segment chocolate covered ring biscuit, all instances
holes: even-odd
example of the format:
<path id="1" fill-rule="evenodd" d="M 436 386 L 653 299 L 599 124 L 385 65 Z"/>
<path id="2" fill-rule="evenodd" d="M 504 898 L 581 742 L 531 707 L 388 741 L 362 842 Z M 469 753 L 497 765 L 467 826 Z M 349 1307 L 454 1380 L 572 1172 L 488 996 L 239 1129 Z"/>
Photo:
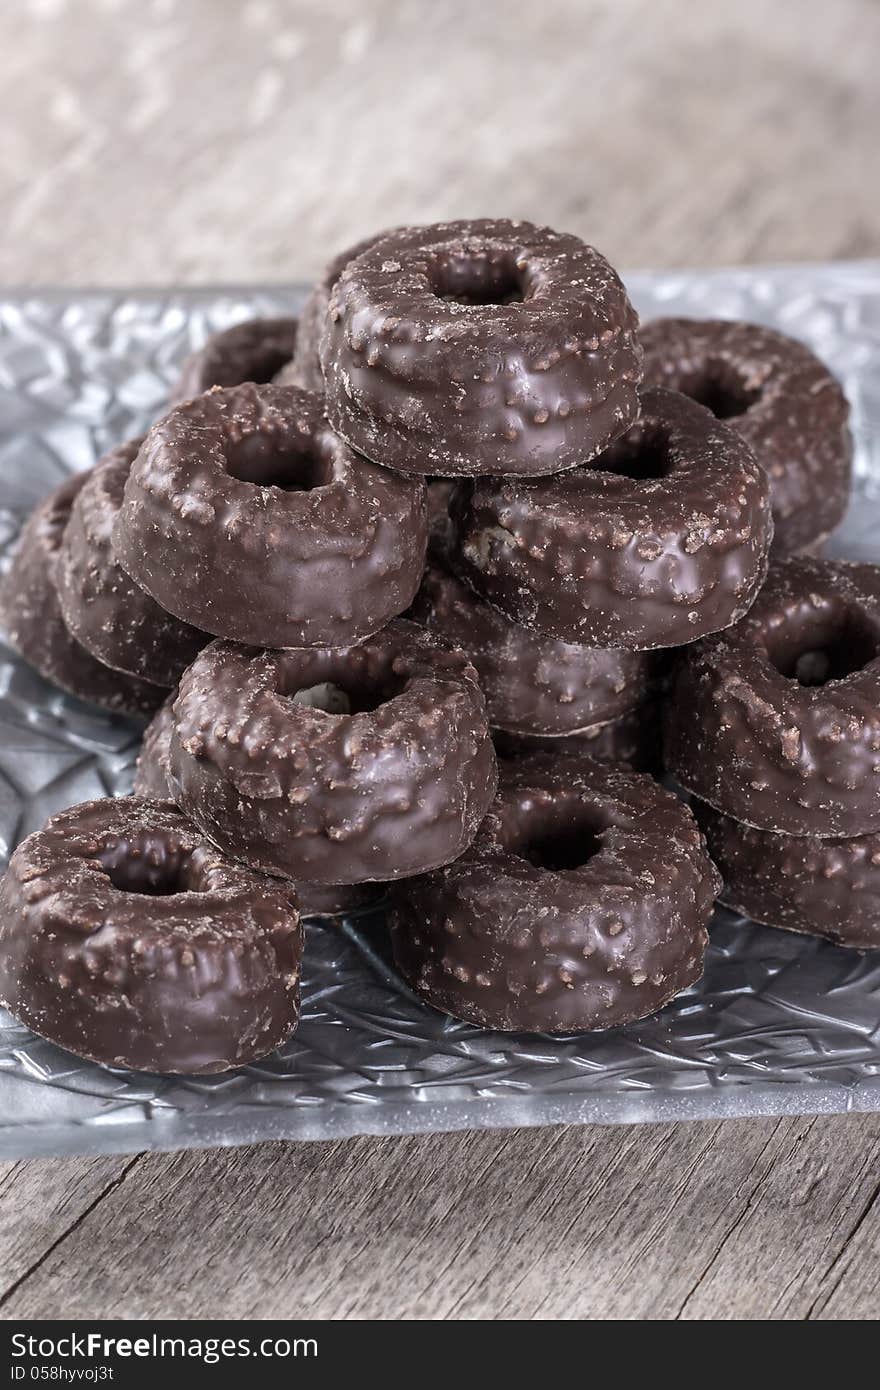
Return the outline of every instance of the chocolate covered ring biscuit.
<path id="1" fill-rule="evenodd" d="M 56 573 L 58 594 L 65 623 L 76 640 L 107 666 L 166 687 L 174 686 L 185 668 L 209 639 L 206 634 L 171 616 L 134 583 L 117 562 L 112 547 L 112 529 L 122 501 L 127 476 L 142 441 L 134 440 L 115 448 L 92 470 L 74 500 L 61 545 Z"/>
<path id="2" fill-rule="evenodd" d="M 400 472 L 442 476 L 495 474 L 538 475 L 555 473 L 591 459 L 637 418 L 640 365 L 636 318 L 622 283 L 605 258 L 577 238 L 524 222 L 476 220 L 409 228 L 388 236 L 347 264 L 332 289 L 320 350 L 330 422 L 360 453 Z"/>
<path id="3" fill-rule="evenodd" d="M 501 765 L 499 793 L 469 850 L 453 864 L 393 887 L 390 906 L 394 959 L 410 986 L 438 1009 L 481 1026 L 513 1031 L 566 1032 L 608 1028 L 651 1014 L 701 975 L 708 923 L 719 881 L 690 812 L 677 798 L 646 777 L 582 760 L 539 754 Z"/>
<path id="4" fill-rule="evenodd" d="M 258 318 L 242 322 L 212 335 L 202 347 L 187 358 L 179 380 L 171 396 L 172 403 L 193 397 L 214 387 L 234 387 L 246 382 L 269 383 L 293 357 L 297 336 L 297 319 L 288 317 L 275 318 Z"/>
<path id="5" fill-rule="evenodd" d="M 298 334 L 292 362 L 279 373 L 277 379 L 280 384 L 295 384 L 320 392 L 324 391 L 324 382 L 319 357 L 319 347 L 333 287 L 348 263 L 387 237 L 398 233 L 400 229 L 394 228 L 377 233 L 360 241 L 333 257 L 311 289 L 304 303 L 300 314 Z"/>
<path id="6" fill-rule="evenodd" d="M 790 557 L 773 563 L 765 586 L 748 615 L 731 631 L 708 639 L 682 656 L 673 680 L 665 718 L 665 761 L 668 770 L 693 794 L 743 823 L 792 835 L 847 837 L 880 831 L 880 566 Z"/>
<path id="7" fill-rule="evenodd" d="M 659 776 L 662 772 L 661 733 L 661 700 L 650 695 L 635 709 L 614 719 L 571 734 L 553 737 L 530 734 L 518 734 L 499 729 L 492 730 L 493 743 L 500 758 L 513 758 L 544 751 L 558 757 L 588 757 L 601 763 L 626 766 L 634 771 Z"/>
<path id="8" fill-rule="evenodd" d="M 117 713 L 142 716 L 151 714 L 165 698 L 166 688 L 113 670 L 94 658 L 68 631 L 63 618 L 56 585 L 58 553 L 73 504 L 88 477 L 87 473 L 76 474 L 57 487 L 35 510 L 24 525 L 11 567 L 0 585 L 0 626 L 12 648 L 44 678 L 68 693 Z"/>
<path id="9" fill-rule="evenodd" d="M 423 572 L 427 533 L 424 485 L 401 478 L 358 457 L 326 426 L 321 397 L 299 389 L 247 384 L 231 389 L 218 388 L 177 406 L 150 430 L 131 469 L 113 535 L 114 550 L 122 566 L 163 608 L 204 631 L 255 645 L 298 647 L 348 644 L 374 633 L 412 601 Z"/>
<path id="10" fill-rule="evenodd" d="M 746 439 L 769 476 L 775 529 L 774 548 L 779 553 L 817 547 L 842 520 L 849 496 L 853 444 L 847 424 L 849 409 L 842 388 L 830 371 L 804 344 L 765 326 L 734 321 L 662 318 L 641 326 L 640 335 L 645 352 L 645 384 L 674 388 L 705 405 Z"/>
<path id="11" fill-rule="evenodd" d="M 302 880 L 329 884 L 387 880 L 423 872 L 446 862 L 466 849 L 495 792 L 495 761 L 476 673 L 462 652 L 448 649 L 414 624 L 399 619 L 359 646 L 333 650 L 258 651 L 218 641 L 204 650 L 183 677 L 175 705 L 170 764 L 182 807 L 222 849 L 254 866 Z"/>
<path id="12" fill-rule="evenodd" d="M 723 878 L 722 903 L 757 922 L 795 932 L 824 937 L 840 945 L 863 949 L 880 949 L 880 835 L 873 834 L 844 839 L 822 839 L 812 836 L 789 836 L 745 826 L 698 802 L 693 808 L 707 839 L 709 851 Z"/>
<path id="13" fill-rule="evenodd" d="M 514 624 L 478 597 L 443 565 L 441 549 L 436 546 L 409 616 L 465 651 L 476 668 L 484 692 L 489 723 L 494 727 L 527 734 L 561 735 L 583 730 L 618 717 L 643 701 L 651 679 L 650 656 L 646 653 L 566 644 Z"/>
<path id="14" fill-rule="evenodd" d="M 156 714 L 144 734 L 141 751 L 137 761 L 133 792 L 135 796 L 178 803 L 179 789 L 170 774 L 169 753 L 174 721 L 172 694 Z M 377 903 L 384 895 L 384 885 L 375 883 L 327 885 L 296 880 L 296 898 L 302 916 L 337 917 L 360 911 Z"/>
<path id="15" fill-rule="evenodd" d="M 268 1053 L 292 1034 L 298 1019 L 302 933 L 292 887 L 229 862 L 171 805 L 126 798 L 85 803 L 62 812 L 16 848 L 0 890 L 0 1002 L 37 1034 L 87 1059 L 107 1065 L 170 1073 L 214 1073 L 248 1063 Z"/>
<path id="16" fill-rule="evenodd" d="M 460 486 L 452 503 L 459 535 L 454 565 L 475 591 L 517 623 L 571 643 L 640 649 L 682 645 L 732 624 L 748 610 L 763 582 L 772 532 L 767 479 L 747 444 L 705 409 L 680 394 L 658 389 L 643 392 L 641 421 L 590 466 L 541 481 L 486 479 Z"/>

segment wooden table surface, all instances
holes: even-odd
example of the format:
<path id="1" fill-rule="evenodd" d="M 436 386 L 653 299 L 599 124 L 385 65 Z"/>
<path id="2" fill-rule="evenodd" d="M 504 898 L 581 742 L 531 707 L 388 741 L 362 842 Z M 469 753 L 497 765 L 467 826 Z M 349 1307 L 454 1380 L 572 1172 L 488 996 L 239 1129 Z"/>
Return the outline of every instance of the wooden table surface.
<path id="1" fill-rule="evenodd" d="M 878 6 L 873 0 L 742 0 L 736 5 L 665 0 L 506 0 L 336 0 L 23 0 L 0 8 L 2 283 L 106 284 L 294 280 L 314 273 L 331 250 L 382 224 L 482 213 L 527 215 L 584 234 L 623 267 L 876 255 L 880 250 Z M 880 1115 L 609 1128 L 553 1128 L 0 1165 L 0 1308 L 5 1318 L 45 1317 L 692 1318 L 874 1318 L 880 1304 Z"/>

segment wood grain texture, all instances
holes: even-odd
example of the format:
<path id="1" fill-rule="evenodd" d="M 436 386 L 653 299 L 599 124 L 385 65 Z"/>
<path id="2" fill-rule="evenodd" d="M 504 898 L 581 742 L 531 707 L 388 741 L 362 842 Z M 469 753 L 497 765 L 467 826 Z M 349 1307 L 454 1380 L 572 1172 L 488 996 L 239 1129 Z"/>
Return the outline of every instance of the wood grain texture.
<path id="1" fill-rule="evenodd" d="M 662 266 L 877 253 L 880 248 L 880 181 L 876 177 L 880 8 L 873 0 L 737 0 L 736 6 L 667 0 L 370 0 L 25 0 L 0 6 L 0 51 L 3 55 L 0 203 L 4 210 L 0 282 L 116 284 L 288 280 L 314 274 L 332 251 L 383 225 L 464 215 L 522 215 L 582 234 L 622 266 Z"/>
<path id="2" fill-rule="evenodd" d="M 684 0 L 484 0 L 186 0 L 23 0 L 1 7 L 0 202 L 4 209 L 0 280 L 9 283 L 120 284 L 304 279 L 334 250 L 379 225 L 476 213 L 525 215 L 585 234 L 620 264 L 659 266 L 880 253 L 880 182 L 875 178 L 880 8 L 873 0 L 740 0 L 736 6 L 684 4 Z M 395 1318 L 874 1319 L 880 1311 L 880 1117 L 858 1117 L 627 1128 L 531 1130 L 15 1164 L 0 1167 L 0 1317 L 290 1316 Z"/>
<path id="3" fill-rule="evenodd" d="M 209 1316 L 404 1319 L 719 1319 L 877 1317 L 880 1256 L 877 1245 L 880 1117 L 792 1119 L 630 1128 L 573 1128 L 260 1147 L 101 1161 L 58 1161 L 13 1165 L 1 1177 L 0 1212 L 15 1218 L 0 1234 L 0 1309 L 4 1318 Z"/>

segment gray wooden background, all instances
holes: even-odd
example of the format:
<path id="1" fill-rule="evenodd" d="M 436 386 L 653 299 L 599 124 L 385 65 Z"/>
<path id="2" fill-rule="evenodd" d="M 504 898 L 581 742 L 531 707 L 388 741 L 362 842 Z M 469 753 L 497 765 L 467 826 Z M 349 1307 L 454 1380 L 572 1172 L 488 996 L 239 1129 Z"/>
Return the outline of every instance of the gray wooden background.
<path id="1" fill-rule="evenodd" d="M 312 275 L 332 249 L 387 223 L 486 213 L 529 216 L 586 235 L 623 268 L 880 254 L 880 182 L 878 178 L 880 10 L 875 0 L 540 0 L 14 0 L 0 7 L 0 283 L 105 284 L 296 280 Z M 880 1116 L 626 1128 L 519 1131 L 0 1165 L 0 1315 L 8 1317 L 292 1316 L 398 1318 L 875 1318 L 880 1308 Z"/>

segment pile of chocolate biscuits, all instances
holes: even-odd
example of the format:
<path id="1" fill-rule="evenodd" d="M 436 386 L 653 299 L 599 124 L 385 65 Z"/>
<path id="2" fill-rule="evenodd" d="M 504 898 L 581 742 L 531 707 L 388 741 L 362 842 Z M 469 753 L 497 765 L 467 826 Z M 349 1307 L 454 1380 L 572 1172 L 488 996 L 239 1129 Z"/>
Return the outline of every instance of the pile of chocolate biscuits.
<path id="1" fill-rule="evenodd" d="M 189 359 L 167 415 L 57 490 L 28 520 L 0 595 L 0 616 L 11 646 L 60 688 L 124 714 L 151 714 L 132 796 L 69 808 L 17 847 L 0 890 L 0 1001 L 39 1034 L 104 1064 L 171 1072 L 212 1072 L 247 1063 L 286 1040 L 297 1024 L 303 916 L 343 914 L 386 895 L 394 957 L 404 979 L 432 1006 L 494 1029 L 558 1032 L 608 1028 L 650 1014 L 699 977 L 716 897 L 763 922 L 866 947 L 880 942 L 880 569 L 815 558 L 848 503 L 851 457 L 847 402 L 831 373 L 802 345 L 760 325 L 661 319 L 641 329 L 622 282 L 603 256 L 577 238 L 524 222 L 480 220 L 385 231 L 336 258 L 311 293 L 300 318 L 239 323 Z M 659 779 L 665 772 L 690 794 L 691 806 Z"/>

